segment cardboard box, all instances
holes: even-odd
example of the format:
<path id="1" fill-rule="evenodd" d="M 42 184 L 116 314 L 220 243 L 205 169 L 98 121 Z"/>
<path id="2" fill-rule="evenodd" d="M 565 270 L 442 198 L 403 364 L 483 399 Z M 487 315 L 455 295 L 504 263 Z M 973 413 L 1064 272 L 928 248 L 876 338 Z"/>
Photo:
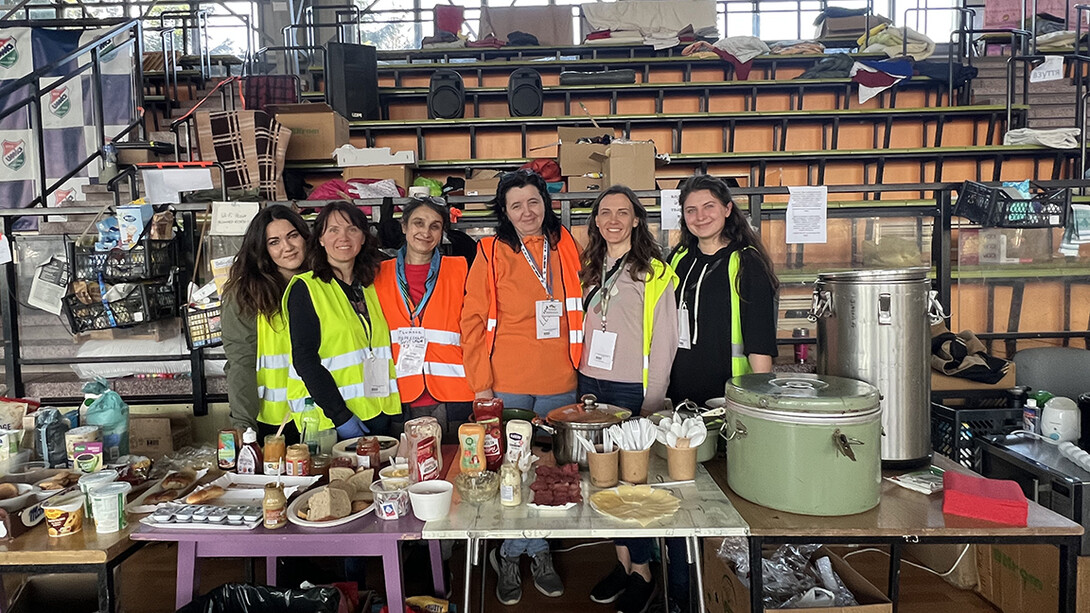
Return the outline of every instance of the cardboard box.
<path id="1" fill-rule="evenodd" d="M 613 142 L 604 153 L 594 153 L 591 157 L 602 161 L 602 165 L 606 186 L 619 185 L 624 185 L 634 190 L 656 190 L 655 169 L 655 145 L 651 142 L 626 142 Z"/>
<path id="2" fill-rule="evenodd" d="M 979 545 L 977 549 L 977 567 L 979 575 L 978 593 L 1005 613 L 1039 613 L 1058 609 L 1059 567 L 1055 547 L 1048 545 Z"/>
<path id="3" fill-rule="evenodd" d="M 709 539 L 704 539 L 704 595 L 705 603 L 709 611 L 728 613 L 742 613 L 750 611 L 750 592 L 738 579 L 734 571 L 716 554 L 722 539 Z M 835 571 L 841 578 L 860 604 L 855 607 L 839 607 L 796 609 L 777 609 L 777 611 L 797 611 L 801 613 L 892 613 L 892 604 L 885 596 L 883 591 L 872 585 L 841 558 L 822 546 L 814 556 L 828 555 Z"/>
<path id="4" fill-rule="evenodd" d="M 581 176 L 589 173 L 602 172 L 601 162 L 590 158 L 594 154 L 604 154 L 608 145 L 594 144 L 582 144 L 575 142 L 581 138 L 591 138 L 603 135 L 615 136 L 614 129 L 559 127 L 558 134 L 560 143 L 558 161 L 563 176 Z"/>
<path id="5" fill-rule="evenodd" d="M 129 437 L 130 441 L 130 453 L 155 459 L 193 443 L 192 428 L 186 420 L 175 420 L 165 417 L 132 417 L 130 421 Z"/>
<path id="6" fill-rule="evenodd" d="M 464 196 L 496 195 L 499 177 L 491 177 L 493 178 L 471 179 L 465 179 Z"/>
<path id="7" fill-rule="evenodd" d="M 388 147 L 364 148 L 357 148 L 351 145 L 343 145 L 332 153 L 337 165 L 341 167 L 356 166 L 389 165 L 412 165 L 416 163 L 415 152 L 410 150 L 394 152 Z"/>
<path id="8" fill-rule="evenodd" d="M 135 246 L 145 227 L 151 220 L 153 213 L 153 206 L 149 204 L 141 205 L 128 205 L 116 207 L 116 217 L 121 238 L 119 243 L 122 248 L 128 250 Z"/>
<path id="9" fill-rule="evenodd" d="M 819 25 L 818 37 L 860 37 L 866 33 L 868 26 L 872 29 L 882 24 L 891 24 L 890 19 L 877 15 L 870 15 L 868 20 L 868 16 L 864 15 L 826 18 Z"/>
<path id="10" fill-rule="evenodd" d="M 349 129 L 348 120 L 323 103 L 301 103 L 269 106 L 269 111 L 275 114 L 276 120 L 292 131 L 285 158 L 287 160 L 331 160 L 334 150 L 349 142 Z"/>
<path id="11" fill-rule="evenodd" d="M 598 192 L 607 188 L 610 184 L 606 183 L 606 178 L 599 178 L 581 177 L 569 177 L 567 180 L 567 192 Z"/>
<path id="12" fill-rule="evenodd" d="M 413 181 L 413 168 L 408 165 L 379 165 L 377 166 L 353 166 L 344 168 L 342 175 L 344 180 L 355 179 L 393 179 L 398 186 L 403 188 L 407 191 Z"/>

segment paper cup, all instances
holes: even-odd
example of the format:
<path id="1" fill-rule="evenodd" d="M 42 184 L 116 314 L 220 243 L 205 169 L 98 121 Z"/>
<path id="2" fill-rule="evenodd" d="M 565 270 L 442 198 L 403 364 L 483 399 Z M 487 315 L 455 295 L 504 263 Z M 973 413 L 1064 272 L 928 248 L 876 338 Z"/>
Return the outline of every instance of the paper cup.
<path id="1" fill-rule="evenodd" d="M 442 519 L 448 515 L 451 503 L 453 490 L 453 484 L 444 480 L 430 480 L 411 485 L 408 489 L 409 496 L 414 516 L 421 521 L 430 521 Z"/>
<path id="2" fill-rule="evenodd" d="M 92 488 L 96 488 L 109 483 L 115 482 L 119 476 L 118 470 L 108 469 L 97 472 L 84 475 L 79 478 L 78 483 L 80 490 L 84 497 L 84 506 L 85 516 L 88 520 L 93 518 L 93 511 L 90 499 L 90 492 Z"/>
<path id="3" fill-rule="evenodd" d="M 127 526 L 127 520 L 125 512 L 126 497 L 132 488 L 131 484 L 124 482 L 115 482 L 93 487 L 90 492 L 91 504 L 97 533 L 110 533 L 119 531 Z"/>
<path id="4" fill-rule="evenodd" d="M 374 497 L 375 512 L 380 518 L 388 520 L 395 520 L 405 515 L 408 509 L 408 494 L 409 480 L 386 480 L 372 483 L 370 487 Z"/>
<path id="5" fill-rule="evenodd" d="M 586 454 L 589 468 L 591 484 L 596 487 L 605 488 L 612 487 L 618 484 L 618 464 L 619 452 L 616 448 L 609 453 L 601 453 L 602 445 L 596 445 L 597 453 Z"/>
<path id="6" fill-rule="evenodd" d="M 678 481 L 694 479 L 697 460 L 698 447 L 681 448 L 667 447 L 667 456 L 668 472 L 670 479 Z"/>
<path id="7" fill-rule="evenodd" d="M 47 529 L 49 537 L 61 537 L 81 532 L 83 523 L 83 496 L 68 496 L 61 500 L 53 500 L 43 505 L 44 514 L 47 525 Z"/>
<path id="8" fill-rule="evenodd" d="M 650 449 L 638 451 L 629 451 L 622 449 L 620 451 L 620 479 L 627 482 L 637 484 L 647 483 Z"/>

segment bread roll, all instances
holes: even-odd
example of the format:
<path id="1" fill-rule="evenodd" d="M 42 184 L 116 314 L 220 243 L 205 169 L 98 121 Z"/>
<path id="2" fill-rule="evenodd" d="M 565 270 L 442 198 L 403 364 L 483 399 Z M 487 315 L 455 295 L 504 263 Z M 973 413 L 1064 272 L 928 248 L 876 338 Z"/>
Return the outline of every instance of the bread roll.
<path id="1" fill-rule="evenodd" d="M 168 490 L 183 490 L 192 485 L 195 481 L 195 474 L 188 472 L 176 472 L 170 474 L 164 478 L 161 484 L 161 488 Z"/>
<path id="2" fill-rule="evenodd" d="M 0 500 L 6 500 L 18 496 L 18 489 L 16 485 L 12 483 L 0 483 Z"/>
<path id="3" fill-rule="evenodd" d="M 187 496 L 185 500 L 187 504 L 202 504 L 218 498 L 224 494 L 225 492 L 224 488 L 217 486 L 211 486 L 207 488 L 195 491 L 188 496 Z"/>

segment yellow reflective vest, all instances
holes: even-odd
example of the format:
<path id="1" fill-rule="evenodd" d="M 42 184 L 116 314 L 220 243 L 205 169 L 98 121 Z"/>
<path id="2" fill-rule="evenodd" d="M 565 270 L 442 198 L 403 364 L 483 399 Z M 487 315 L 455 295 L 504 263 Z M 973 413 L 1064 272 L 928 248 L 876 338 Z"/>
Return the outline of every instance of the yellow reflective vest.
<path id="1" fill-rule="evenodd" d="M 371 335 L 368 339 L 363 323 L 338 283 L 320 281 L 311 271 L 296 276 L 290 281 L 283 300 L 283 313 L 288 314 L 288 297 L 295 283 L 301 282 L 306 284 L 317 316 L 321 322 L 319 356 L 322 364 L 332 375 L 349 410 L 362 420 L 373 419 L 381 413 L 396 415 L 402 413 L 394 362 L 392 358 L 390 332 L 373 285 L 363 288 L 365 302 L 370 315 Z M 367 396 L 364 375 L 364 362 L 370 359 L 385 361 L 389 378 L 388 394 L 384 396 Z M 289 408 L 296 413 L 303 412 L 305 400 L 310 394 L 293 367 L 289 367 L 287 390 Z"/>
<path id="2" fill-rule="evenodd" d="M 649 362 L 652 339 L 652 331 L 655 308 L 663 294 L 667 291 L 672 281 L 676 287 L 679 282 L 675 271 L 660 260 L 651 259 L 651 270 L 648 274 L 645 283 L 643 311 L 643 365 L 642 378 L 643 390 L 646 394 L 649 378 Z"/>
<path id="3" fill-rule="evenodd" d="M 290 410 L 288 400 L 288 387 L 291 352 L 291 346 L 286 319 L 282 312 L 271 318 L 259 314 L 257 318 L 257 375 L 258 395 L 261 404 L 257 418 L 259 422 L 278 427 Z M 319 430 L 333 428 L 333 423 L 315 408 L 313 416 L 308 413 L 293 413 L 292 418 L 299 433 L 303 432 L 305 419 L 317 421 Z"/>

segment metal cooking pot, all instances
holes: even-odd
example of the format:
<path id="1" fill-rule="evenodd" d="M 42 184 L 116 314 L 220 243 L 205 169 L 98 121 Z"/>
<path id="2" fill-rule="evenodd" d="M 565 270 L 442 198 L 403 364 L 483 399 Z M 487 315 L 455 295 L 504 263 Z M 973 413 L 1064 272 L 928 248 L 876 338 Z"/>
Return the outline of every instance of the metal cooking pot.
<path id="1" fill-rule="evenodd" d="M 566 406 L 555 409 L 547 415 L 545 424 L 538 425 L 551 434 L 553 439 L 553 453 L 557 464 L 579 463 L 580 468 L 587 468 L 586 448 L 575 439 L 583 439 L 594 445 L 602 443 L 602 432 L 610 426 L 618 424 L 632 416 L 630 410 L 615 406 L 597 403 L 597 398 L 590 393 L 581 397 L 581 403 Z"/>

